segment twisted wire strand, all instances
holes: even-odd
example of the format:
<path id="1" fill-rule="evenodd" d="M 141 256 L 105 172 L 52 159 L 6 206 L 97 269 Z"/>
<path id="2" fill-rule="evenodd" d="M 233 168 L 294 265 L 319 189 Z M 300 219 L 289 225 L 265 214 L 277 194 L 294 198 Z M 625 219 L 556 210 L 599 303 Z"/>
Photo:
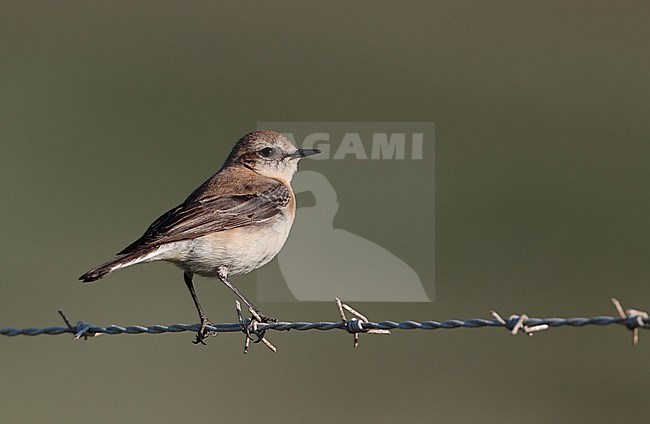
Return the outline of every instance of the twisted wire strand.
<path id="1" fill-rule="evenodd" d="M 320 322 L 292 322 L 258 323 L 256 332 L 262 334 L 267 331 L 286 331 L 293 330 L 302 331 L 317 330 L 321 331 L 342 330 L 352 333 L 362 333 L 371 330 L 427 330 L 469 328 L 502 327 L 512 330 L 523 317 L 518 315 L 512 315 L 509 319 L 502 322 L 496 319 L 478 319 L 459 320 L 455 319 L 443 321 L 395 321 L 363 322 L 359 325 L 350 325 L 360 322 L 354 319 L 348 321 L 330 322 L 326 321 Z M 200 330 L 200 324 L 190 324 L 154 325 L 148 326 L 134 325 L 125 327 L 116 325 L 104 327 L 91 325 L 80 321 L 75 325 L 64 327 L 30 328 L 0 328 L 0 335 L 13 336 L 23 335 L 27 336 L 73 334 L 77 337 L 101 334 L 153 334 L 195 332 Z M 582 327 L 591 325 L 602 326 L 615 324 L 624 325 L 629 329 L 646 328 L 650 327 L 650 318 L 631 315 L 624 318 L 611 316 L 580 317 L 558 318 L 560 317 L 544 318 L 525 317 L 523 324 L 533 327 L 546 325 L 552 328 L 565 326 L 576 327 Z M 242 323 L 222 323 L 207 327 L 207 329 L 223 333 L 240 332 L 245 331 L 251 321 L 249 317 Z"/>

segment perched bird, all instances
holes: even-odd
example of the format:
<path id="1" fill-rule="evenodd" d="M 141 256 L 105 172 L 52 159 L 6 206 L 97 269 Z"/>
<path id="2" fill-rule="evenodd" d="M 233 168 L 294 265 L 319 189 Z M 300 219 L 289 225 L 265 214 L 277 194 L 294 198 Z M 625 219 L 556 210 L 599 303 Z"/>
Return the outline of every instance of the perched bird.
<path id="1" fill-rule="evenodd" d="M 295 218 L 295 197 L 290 183 L 301 158 L 320 153 L 318 149 L 298 149 L 284 135 L 271 131 L 256 131 L 245 135 L 236 144 L 220 170 L 199 187 L 182 203 L 159 217 L 140 238 L 118 253 L 117 257 L 87 272 L 79 278 L 84 282 L 95 281 L 114 271 L 136 264 L 157 261 L 172 262 L 184 271 L 184 279 L 199 314 L 201 326 L 194 343 L 203 343 L 207 335 L 206 326 L 212 324 L 205 315 L 193 285 L 193 275 L 217 277 L 240 298 L 248 307 L 264 321 L 273 320 L 264 315 L 228 280 L 228 276 L 247 273 L 264 265 L 273 259 L 285 243 Z"/>

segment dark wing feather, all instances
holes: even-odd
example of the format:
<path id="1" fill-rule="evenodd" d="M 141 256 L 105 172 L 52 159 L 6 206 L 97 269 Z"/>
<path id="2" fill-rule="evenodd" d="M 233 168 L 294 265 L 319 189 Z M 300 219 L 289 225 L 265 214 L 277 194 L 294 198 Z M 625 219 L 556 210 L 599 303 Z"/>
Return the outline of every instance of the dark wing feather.
<path id="1" fill-rule="evenodd" d="M 140 238 L 117 254 L 119 255 L 130 253 L 143 249 L 171 242 L 196 238 L 207 234 L 265 222 L 282 212 L 290 201 L 291 195 L 288 188 L 279 183 L 264 192 L 253 194 L 232 194 L 187 201 L 165 213 L 154 222 Z"/>

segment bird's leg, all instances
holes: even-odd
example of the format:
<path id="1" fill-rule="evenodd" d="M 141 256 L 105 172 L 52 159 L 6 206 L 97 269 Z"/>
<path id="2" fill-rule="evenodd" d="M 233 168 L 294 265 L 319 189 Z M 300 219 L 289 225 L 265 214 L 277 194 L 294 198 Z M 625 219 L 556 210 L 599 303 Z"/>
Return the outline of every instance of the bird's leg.
<path id="1" fill-rule="evenodd" d="M 205 345 L 204 339 L 208 336 L 218 334 L 214 331 L 206 331 L 206 325 L 214 325 L 207 318 L 203 310 L 193 285 L 193 273 L 185 270 L 184 275 L 184 280 L 186 284 L 191 295 L 200 318 L 201 325 L 194 342 L 192 342 L 196 344 L 200 343 Z"/>
<path id="2" fill-rule="evenodd" d="M 277 319 L 264 315 L 259 308 L 252 304 L 252 302 L 245 297 L 233 284 L 228 281 L 228 271 L 227 267 L 223 266 L 218 269 L 218 276 L 220 280 L 242 300 L 248 307 L 251 312 L 255 314 L 260 318 L 261 322 L 267 323 L 270 322 L 277 322 Z"/>

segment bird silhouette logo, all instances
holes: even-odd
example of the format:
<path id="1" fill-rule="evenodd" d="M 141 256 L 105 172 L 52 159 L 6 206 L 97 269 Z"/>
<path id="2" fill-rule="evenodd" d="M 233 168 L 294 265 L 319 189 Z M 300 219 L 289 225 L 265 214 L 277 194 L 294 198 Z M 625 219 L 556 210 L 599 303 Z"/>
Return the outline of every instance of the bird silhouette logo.
<path id="1" fill-rule="evenodd" d="M 334 227 L 333 223 L 338 210 L 337 196 L 334 188 L 325 176 L 315 171 L 300 171 L 294 177 L 293 186 L 296 193 L 310 191 L 316 200 L 315 206 L 301 208 L 294 222 L 294 227 L 284 247 L 278 255 L 278 262 L 281 273 L 292 295 L 299 301 L 329 301 L 335 296 L 356 301 L 425 302 L 431 302 L 418 275 L 412 267 L 384 247 L 349 231 Z"/>

